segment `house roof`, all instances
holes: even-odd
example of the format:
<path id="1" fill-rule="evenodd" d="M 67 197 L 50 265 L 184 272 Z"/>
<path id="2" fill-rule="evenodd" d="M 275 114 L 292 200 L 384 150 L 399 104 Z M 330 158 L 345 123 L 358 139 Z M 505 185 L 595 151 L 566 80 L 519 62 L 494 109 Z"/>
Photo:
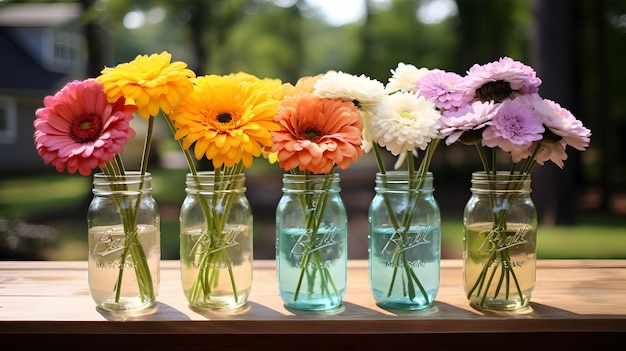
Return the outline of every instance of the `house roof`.
<path id="1" fill-rule="evenodd" d="M 21 42 L 20 37 L 15 35 L 15 31 L 31 28 L 52 28 L 64 25 L 73 20 L 81 17 L 81 4 L 71 3 L 41 3 L 39 4 L 12 4 L 0 5 L 0 90 L 41 91 L 47 92 L 57 90 L 62 82 L 68 79 L 68 72 L 56 72 L 48 70 L 37 57 L 33 57 L 33 53 L 26 49 L 25 43 Z"/>
<path id="2" fill-rule="evenodd" d="M 57 88 L 58 82 L 67 76 L 61 73 L 53 72 L 46 70 L 8 36 L 4 30 L 0 27 L 0 46 L 3 52 L 0 56 L 0 89 L 35 90 L 45 91 Z"/>
<path id="3" fill-rule="evenodd" d="M 50 27 L 57 26 L 80 16 L 82 9 L 81 5 L 76 3 L 40 3 L 36 4 L 9 4 L 0 6 L 0 26 L 7 27 Z"/>

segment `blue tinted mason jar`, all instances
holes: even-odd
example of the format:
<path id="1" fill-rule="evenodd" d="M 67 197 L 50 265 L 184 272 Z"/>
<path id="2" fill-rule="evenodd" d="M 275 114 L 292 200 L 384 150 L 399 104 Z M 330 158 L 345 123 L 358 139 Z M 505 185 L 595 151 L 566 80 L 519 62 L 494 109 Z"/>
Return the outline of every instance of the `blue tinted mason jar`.
<path id="1" fill-rule="evenodd" d="M 276 256 L 279 293 L 286 307 L 299 310 L 315 311 L 332 309 L 340 305 L 346 290 L 347 276 L 347 214 L 340 195 L 340 178 L 338 174 L 333 173 L 326 175 L 317 175 L 309 174 L 303 175 L 283 174 L 283 194 L 276 209 Z"/>
<path id="2" fill-rule="evenodd" d="M 376 178 L 375 195 L 370 205 L 368 219 L 369 226 L 368 249 L 369 276 L 371 292 L 378 306 L 383 308 L 405 310 L 419 310 L 431 307 L 439 290 L 440 280 L 440 254 L 441 250 L 440 227 L 440 210 L 433 194 L 433 176 L 430 172 L 423 178 L 416 177 L 411 180 L 407 171 L 395 171 L 384 173 L 377 173 Z"/>

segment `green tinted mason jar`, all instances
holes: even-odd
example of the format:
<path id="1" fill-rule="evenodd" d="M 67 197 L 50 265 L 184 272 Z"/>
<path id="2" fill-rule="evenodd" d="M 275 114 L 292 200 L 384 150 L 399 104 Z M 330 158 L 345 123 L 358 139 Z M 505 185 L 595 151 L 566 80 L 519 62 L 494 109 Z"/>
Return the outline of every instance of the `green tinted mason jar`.
<path id="1" fill-rule="evenodd" d="M 499 172 L 495 174 L 488 174 L 484 172 L 474 172 L 472 176 L 471 196 L 465 207 L 464 218 L 463 280 L 465 292 L 471 306 L 478 309 L 509 311 L 518 310 L 528 306 L 535 287 L 536 275 L 536 257 L 537 213 L 531 197 L 531 179 L 529 174 L 511 174 L 507 172 Z"/>
<path id="2" fill-rule="evenodd" d="M 216 174 L 213 170 L 196 174 L 186 174 L 186 196 L 180 209 L 180 251 L 182 288 L 190 306 L 195 308 L 212 310 L 237 308 L 243 306 L 247 301 L 252 287 L 253 243 L 253 219 L 249 203 L 246 196 L 245 177 L 243 173 L 231 174 Z"/>

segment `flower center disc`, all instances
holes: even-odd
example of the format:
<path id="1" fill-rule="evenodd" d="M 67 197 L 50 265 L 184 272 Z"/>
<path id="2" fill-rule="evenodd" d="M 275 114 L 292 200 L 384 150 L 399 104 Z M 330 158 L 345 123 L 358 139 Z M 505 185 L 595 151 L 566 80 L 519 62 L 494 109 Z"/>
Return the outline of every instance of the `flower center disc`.
<path id="1" fill-rule="evenodd" d="M 216 117 L 216 119 L 219 123 L 224 124 L 226 124 L 232 121 L 233 118 L 231 114 L 230 113 L 222 112 L 224 113 L 219 113 Z"/>
<path id="2" fill-rule="evenodd" d="M 99 115 L 91 114 L 85 114 L 76 118 L 71 122 L 70 131 L 72 137 L 76 140 L 82 143 L 87 142 L 93 141 L 100 135 L 102 127 L 102 121 Z"/>
<path id="3" fill-rule="evenodd" d="M 305 135 L 307 139 L 314 141 L 315 140 L 322 134 L 319 130 L 314 128 L 311 128 L 304 131 L 304 135 Z"/>
<path id="4" fill-rule="evenodd" d="M 496 102 L 500 102 L 512 94 L 512 90 L 509 83 L 505 81 L 495 81 L 486 83 L 476 90 L 476 94 L 481 101 L 487 101 L 492 100 Z"/>

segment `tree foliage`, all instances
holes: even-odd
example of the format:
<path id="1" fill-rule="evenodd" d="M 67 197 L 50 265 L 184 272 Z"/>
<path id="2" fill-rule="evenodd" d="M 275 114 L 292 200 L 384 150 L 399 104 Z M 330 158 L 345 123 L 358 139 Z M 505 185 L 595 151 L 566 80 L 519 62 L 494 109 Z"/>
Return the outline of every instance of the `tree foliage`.
<path id="1" fill-rule="evenodd" d="M 319 11 L 306 0 L 82 0 L 85 7 L 85 23 L 92 26 L 89 36 L 90 56 L 93 68 L 130 60 L 138 54 L 170 51 L 176 60 L 184 60 L 199 74 L 224 74 L 237 71 L 244 71 L 263 77 L 271 77 L 294 82 L 301 76 L 322 73 L 331 69 L 367 75 L 385 82 L 399 62 L 410 63 L 420 67 L 439 68 L 463 74 L 472 64 L 489 62 L 506 55 L 534 66 L 539 62 L 532 48 L 542 34 L 535 32 L 534 22 L 536 15 L 534 5 L 555 0 L 455 0 L 457 12 L 438 24 L 421 23 L 416 15 L 419 7 L 436 0 L 363 0 L 367 10 L 363 20 L 340 26 L 332 26 L 325 23 Z M 574 91 L 577 115 L 593 132 L 591 149 L 582 159 L 586 181 L 614 188 L 626 187 L 626 158 L 620 157 L 626 150 L 626 143 L 618 132 L 626 128 L 626 89 L 620 78 L 624 76 L 623 58 L 626 54 L 626 3 L 616 0 L 566 0 L 558 3 L 563 10 L 554 12 L 555 25 L 571 12 L 575 30 L 568 39 L 576 62 L 573 83 L 555 82 L 558 88 Z M 144 22 L 133 27 L 128 25 L 133 14 Z"/>

